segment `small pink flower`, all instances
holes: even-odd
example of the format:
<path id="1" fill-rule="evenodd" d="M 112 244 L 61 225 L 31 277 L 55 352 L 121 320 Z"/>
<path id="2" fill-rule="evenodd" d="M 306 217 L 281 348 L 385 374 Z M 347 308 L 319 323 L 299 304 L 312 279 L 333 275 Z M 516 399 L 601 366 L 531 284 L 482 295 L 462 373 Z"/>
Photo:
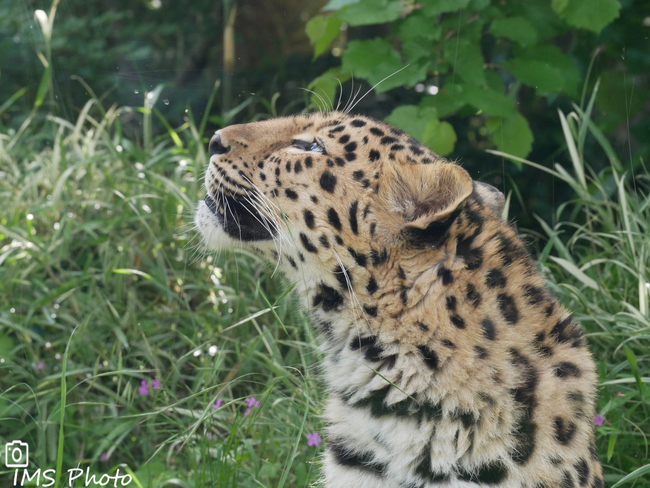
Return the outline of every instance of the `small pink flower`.
<path id="1" fill-rule="evenodd" d="M 154 389 L 160 389 L 161 387 L 161 383 L 159 379 L 155 379 L 151 382 L 153 390 Z"/>
<path id="2" fill-rule="evenodd" d="M 312 446 L 317 447 L 322 440 L 318 433 L 314 431 L 312 434 L 307 434 L 308 446 Z"/>
<path id="3" fill-rule="evenodd" d="M 245 403 L 249 406 L 248 407 L 244 413 L 244 417 L 246 417 L 251 413 L 251 409 L 259 406 L 260 402 L 253 397 L 251 397 L 245 399 Z"/>
<path id="4" fill-rule="evenodd" d="M 99 459 L 100 461 L 101 462 L 106 462 L 109 458 L 109 453 L 106 452 L 101 455 Z"/>
<path id="5" fill-rule="evenodd" d="M 216 410 L 220 408 L 221 408 L 223 401 L 222 399 L 217 399 L 217 401 L 213 404 L 212 409 L 212 410 Z"/>
<path id="6" fill-rule="evenodd" d="M 141 380 L 141 383 L 138 389 L 139 394 L 142 396 L 148 395 L 149 391 L 147 380 Z"/>
<path id="7" fill-rule="evenodd" d="M 34 366 L 35 371 L 36 370 L 40 370 L 44 369 L 44 361 L 40 361 L 39 363 Z"/>
<path id="8" fill-rule="evenodd" d="M 599 414 L 596 414 L 594 418 L 594 425 L 596 426 L 600 426 L 604 423 L 605 419 L 604 417 Z"/>

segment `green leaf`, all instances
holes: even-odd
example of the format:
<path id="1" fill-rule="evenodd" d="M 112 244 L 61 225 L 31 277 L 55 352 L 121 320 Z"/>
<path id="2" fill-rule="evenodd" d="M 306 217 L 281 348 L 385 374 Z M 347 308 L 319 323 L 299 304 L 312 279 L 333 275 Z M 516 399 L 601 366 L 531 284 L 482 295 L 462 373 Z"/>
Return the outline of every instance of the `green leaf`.
<path id="1" fill-rule="evenodd" d="M 485 85 L 486 81 L 484 71 L 484 59 L 479 44 L 463 38 L 459 38 L 452 42 L 447 42 L 444 46 L 444 57 L 451 65 L 457 75 L 467 82 L 477 85 Z"/>
<path id="2" fill-rule="evenodd" d="M 399 62 L 400 58 L 399 53 L 393 49 L 392 45 L 386 40 L 379 38 L 371 40 L 357 41 L 350 41 L 347 48 L 342 56 L 342 71 L 353 73 L 357 77 L 368 79 L 373 73 L 379 65 L 387 61 L 394 61 Z"/>
<path id="3" fill-rule="evenodd" d="M 136 275 L 141 276 L 147 279 L 147 280 L 151 280 L 153 279 L 151 275 L 142 271 L 135 269 L 124 268 L 120 268 L 118 269 L 113 269 L 112 272 L 116 274 L 131 275 Z"/>
<path id="4" fill-rule="evenodd" d="M 489 6 L 491 1 L 492 0 L 470 0 L 467 6 L 467 9 L 473 11 L 479 11 L 483 10 Z"/>
<path id="5" fill-rule="evenodd" d="M 328 110 L 332 108 L 337 90 L 339 86 L 350 78 L 350 74 L 342 72 L 341 67 L 335 67 L 327 71 L 315 79 L 309 84 L 308 89 L 316 93 L 311 95 L 312 104 L 322 110 Z"/>
<path id="6" fill-rule="evenodd" d="M 551 6 L 554 12 L 558 14 L 565 10 L 569 2 L 569 0 L 552 0 L 551 2 Z"/>
<path id="7" fill-rule="evenodd" d="M 433 22 L 431 18 L 425 16 L 420 9 L 400 21 L 396 22 L 395 31 L 400 37 L 403 42 L 412 41 L 419 41 L 423 39 L 429 41 L 437 41 L 441 39 L 442 35 L 442 31 L 441 27 Z"/>
<path id="8" fill-rule="evenodd" d="M 13 339 L 9 336 L 0 332 L 0 358 L 5 359 L 11 359 L 13 355 L 13 351 L 15 347 Z"/>
<path id="9" fill-rule="evenodd" d="M 547 39 L 551 39 L 566 32 L 567 28 L 565 23 L 561 20 L 551 7 L 550 2 L 545 1 L 539 2 L 519 2 L 508 5 L 508 15 L 514 17 L 520 17 L 532 20 L 534 24 L 536 33 L 539 40 Z"/>
<path id="10" fill-rule="evenodd" d="M 572 275 L 577 279 L 585 286 L 593 289 L 598 291 L 598 285 L 595 280 L 589 277 L 573 263 L 567 260 L 558 257 L 550 256 L 550 258 L 562 267 L 566 271 Z"/>
<path id="11" fill-rule="evenodd" d="M 503 66 L 521 82 L 533 88 L 541 95 L 552 93 L 566 93 L 575 97 L 580 79 L 580 74 L 572 59 L 563 53 L 555 46 L 546 45 L 525 49 L 515 49 L 515 59 L 504 62 Z"/>
<path id="12" fill-rule="evenodd" d="M 337 10 L 347 6 L 355 4 L 361 0 L 331 0 L 320 10 L 324 11 L 333 10 Z"/>
<path id="13" fill-rule="evenodd" d="M 511 17 L 509 18 L 498 19 L 494 20 L 490 26 L 490 31 L 494 36 L 506 38 L 514 41 L 523 46 L 527 46 L 534 45 L 538 40 L 536 31 L 532 22 L 523 17 Z"/>
<path id="14" fill-rule="evenodd" d="M 433 120 L 428 123 L 423 134 L 423 143 L 441 156 L 445 156 L 451 153 L 454 149 L 457 137 L 452 125 L 444 121 Z"/>
<path id="15" fill-rule="evenodd" d="M 420 107 L 411 105 L 396 108 L 385 120 L 388 123 L 403 130 L 428 147 L 438 154 L 443 156 L 452 152 L 454 148 L 457 138 L 454 129 L 449 123 L 438 120 L 438 116 L 436 110 L 431 107 Z"/>
<path id="16" fill-rule="evenodd" d="M 390 115 L 385 118 L 385 122 L 394 126 L 404 131 L 412 136 L 416 139 L 421 142 L 426 126 L 430 120 L 439 120 L 435 109 L 428 107 L 423 108 L 413 105 L 407 105 L 401 106 L 393 110 Z"/>
<path id="17" fill-rule="evenodd" d="M 378 93 L 384 92 L 396 87 L 407 86 L 413 86 L 418 82 L 426 78 L 429 63 L 416 63 L 406 66 L 402 63 L 400 55 L 389 42 L 383 39 L 376 39 L 367 41 L 350 41 L 347 50 L 343 53 L 341 69 L 343 73 L 352 73 L 355 77 L 368 80 L 372 85 L 380 84 L 375 88 Z"/>
<path id="18" fill-rule="evenodd" d="M 546 62 L 533 59 L 520 58 L 511 60 L 503 63 L 504 67 L 521 82 L 535 89 L 538 95 L 543 95 L 551 93 L 559 93 L 563 91 L 565 84 L 564 77 L 560 69 Z"/>
<path id="19" fill-rule="evenodd" d="M 459 110 L 466 105 L 472 105 L 478 112 L 482 112 L 489 116 L 506 117 L 512 117 L 517 113 L 512 99 L 500 93 L 490 89 L 468 84 L 457 84 L 453 85 L 447 84 L 436 96 L 424 97 L 420 106 L 436 107 L 439 117 L 444 117 L 449 114 Z"/>
<path id="20" fill-rule="evenodd" d="M 348 22 L 351 26 L 355 26 L 377 24 L 389 22 L 398 18 L 404 9 L 401 0 L 362 0 L 357 3 L 348 6 L 344 8 L 337 13 L 337 17 L 343 21 Z"/>
<path id="21" fill-rule="evenodd" d="M 615 484 L 610 488 L 617 488 L 622 485 L 641 477 L 647 475 L 645 474 L 650 474 L 650 464 L 646 464 L 627 475 L 621 479 Z"/>
<path id="22" fill-rule="evenodd" d="M 407 61 L 412 63 L 424 58 L 427 58 L 431 56 L 431 50 L 425 46 L 420 42 L 413 41 L 409 41 L 404 43 L 402 47 L 402 51 Z"/>
<path id="23" fill-rule="evenodd" d="M 331 15 L 317 15 L 308 22 L 306 26 L 306 32 L 311 42 L 314 46 L 314 59 L 321 55 L 324 51 L 325 52 L 331 43 L 339 34 L 342 21 L 336 17 Z"/>
<path id="24" fill-rule="evenodd" d="M 511 117 L 504 118 L 498 117 L 489 117 L 486 121 L 486 126 L 491 133 L 494 142 L 499 150 L 505 153 L 523 158 L 529 154 L 532 148 L 532 143 L 534 139 L 532 132 L 526 119 L 518 111 Z M 521 163 L 517 165 L 521 168 Z"/>
<path id="25" fill-rule="evenodd" d="M 479 111 L 491 116 L 506 117 L 511 117 L 516 115 L 516 110 L 512 99 L 500 93 L 487 89 L 470 85 L 465 85 L 463 90 L 464 94 L 463 99 L 469 104 L 473 106 Z"/>
<path id="26" fill-rule="evenodd" d="M 448 12 L 454 12 L 467 7 L 471 0 L 422 0 L 421 3 L 423 6 L 422 10 L 426 16 L 433 16 Z"/>
<path id="27" fill-rule="evenodd" d="M 556 13 L 568 24 L 574 27 L 585 29 L 599 34 L 603 28 L 619 17 L 619 11 L 621 6 L 618 0 L 569 0 L 567 1 L 556 1 L 551 4 Z"/>

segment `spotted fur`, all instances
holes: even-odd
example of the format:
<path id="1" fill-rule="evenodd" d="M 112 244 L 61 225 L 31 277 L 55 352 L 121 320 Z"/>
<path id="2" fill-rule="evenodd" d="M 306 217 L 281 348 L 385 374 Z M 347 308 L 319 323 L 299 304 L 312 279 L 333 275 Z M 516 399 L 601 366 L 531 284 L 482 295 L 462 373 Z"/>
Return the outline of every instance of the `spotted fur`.
<path id="1" fill-rule="evenodd" d="M 333 112 L 298 116 L 228 127 L 215 134 L 210 145 L 211 160 L 206 175 L 207 198 L 197 210 L 196 223 L 209 247 L 244 246 L 270 259 L 294 283 L 320 334 L 329 394 L 326 408 L 327 450 L 323 460 L 323 484 L 327 487 L 384 488 L 473 487 L 551 488 L 562 487 L 603 487 L 602 470 L 595 453 L 593 425 L 596 373 L 580 327 L 547 289 L 539 272 L 512 228 L 498 217 L 504 197 L 488 185 L 473 182 L 464 169 L 439 157 L 401 131 L 369 118 Z"/>

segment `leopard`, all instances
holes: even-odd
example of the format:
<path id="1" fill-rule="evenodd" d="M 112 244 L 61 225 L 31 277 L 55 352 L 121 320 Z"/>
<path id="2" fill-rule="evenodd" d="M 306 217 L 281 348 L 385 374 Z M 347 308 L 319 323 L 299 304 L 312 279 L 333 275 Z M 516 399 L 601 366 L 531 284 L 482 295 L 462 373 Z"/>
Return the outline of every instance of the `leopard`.
<path id="1" fill-rule="evenodd" d="M 597 374 L 582 327 L 551 292 L 540 269 L 512 225 L 502 218 L 504 194 L 489 184 L 473 180 L 458 162 L 445 159 L 400 129 L 366 116 L 329 110 L 228 126 L 214 133 L 208 145 L 210 157 L 205 176 L 206 199 L 199 201 L 194 220 L 207 249 L 239 248 L 257 254 L 294 285 L 298 301 L 312 319 L 323 355 L 322 370 L 327 393 L 323 416 L 326 439 L 318 485 L 330 488 L 467 488 L 471 487 L 538 488 L 604 487 L 594 432 Z"/>

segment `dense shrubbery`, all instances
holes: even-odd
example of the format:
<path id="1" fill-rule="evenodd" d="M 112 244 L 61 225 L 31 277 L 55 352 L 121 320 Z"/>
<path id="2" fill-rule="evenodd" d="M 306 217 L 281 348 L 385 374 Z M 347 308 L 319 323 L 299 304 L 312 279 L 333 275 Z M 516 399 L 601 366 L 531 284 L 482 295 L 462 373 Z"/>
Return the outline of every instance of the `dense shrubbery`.
<path id="1" fill-rule="evenodd" d="M 366 80 L 381 97 L 370 96 L 358 105 L 357 110 L 370 112 L 403 129 L 439 153 L 462 159 L 463 164 L 474 174 L 502 189 L 511 181 L 519 192 L 513 195 L 519 221 L 530 227 L 538 225 L 529 210 L 550 220 L 556 205 L 571 197 L 569 187 L 555 187 L 550 175 L 529 176 L 531 171 L 517 163 L 502 166 L 502 161 L 485 156 L 484 149 L 494 148 L 521 157 L 530 156 L 546 166 L 554 164 L 565 141 L 555 129 L 558 109 L 571 110 L 573 103 L 583 106 L 597 79 L 601 83 L 592 117 L 620 154 L 626 154 L 632 171 L 641 171 L 641 160 L 649 160 L 650 101 L 650 50 L 646 49 L 650 18 L 630 0 L 532 0 L 524 2 L 496 2 L 488 0 L 331 0 L 321 14 L 311 19 L 306 28 L 318 57 L 332 51 L 340 55 L 340 64 L 323 73 L 309 85 L 323 100 L 314 97 L 315 104 L 337 105 L 339 80 Z M 597 146 L 588 140 L 585 149 L 597 170 L 603 169 Z M 551 192 L 556 200 L 546 198 Z"/>

